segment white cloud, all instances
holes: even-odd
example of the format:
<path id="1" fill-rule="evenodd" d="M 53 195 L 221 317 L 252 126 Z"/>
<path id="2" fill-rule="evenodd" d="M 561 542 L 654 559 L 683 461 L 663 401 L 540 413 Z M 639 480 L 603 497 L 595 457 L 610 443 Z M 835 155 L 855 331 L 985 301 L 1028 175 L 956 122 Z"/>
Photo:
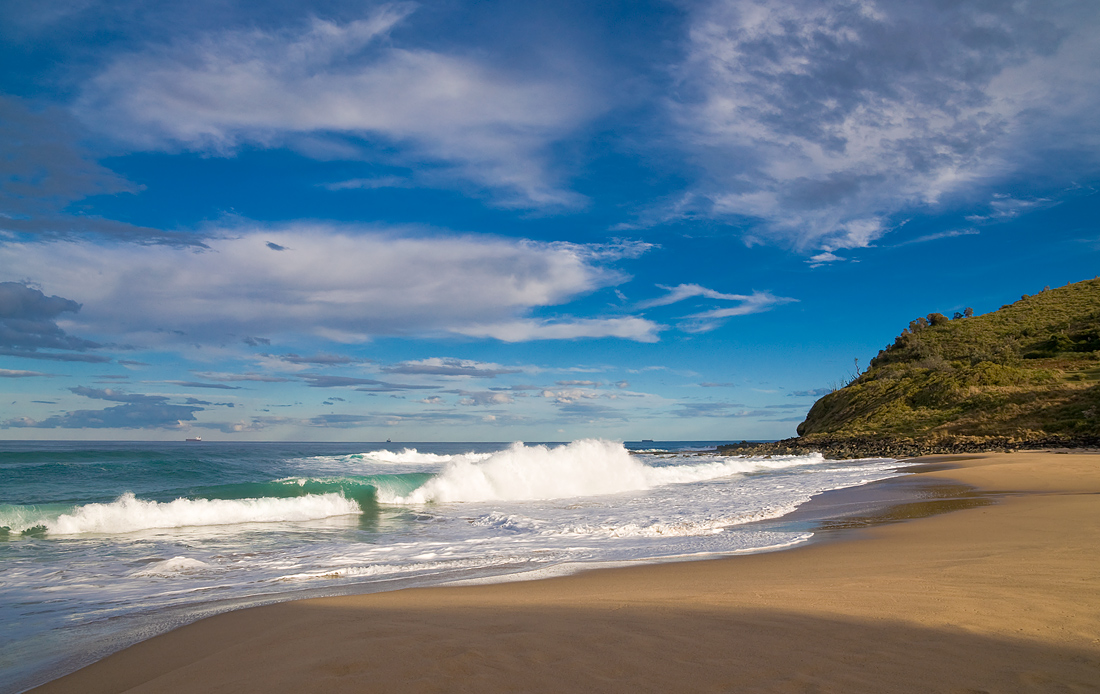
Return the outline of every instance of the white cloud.
<path id="1" fill-rule="evenodd" d="M 23 370 L 16 370 L 0 368 L 0 378 L 14 378 L 37 377 L 51 377 L 57 375 L 55 374 Z"/>
<path id="2" fill-rule="evenodd" d="M 1022 173 L 1041 171 L 1063 181 L 1097 168 L 1100 136 L 1094 121 L 1100 98 L 1095 86 L 1100 78 L 1100 6 L 1092 2 L 1042 3 L 956 3 L 946 6 L 890 0 L 716 0 L 700 7 L 692 20 L 679 100 L 671 106 L 684 129 L 685 141 L 705 175 L 698 185 L 666 208 L 669 216 L 696 214 L 762 220 L 750 242 L 765 239 L 825 253 L 869 245 L 892 228 L 886 219 L 904 209 L 938 205 L 950 196 L 982 194 Z"/>
<path id="3" fill-rule="evenodd" d="M 969 228 L 935 233 L 922 236 L 904 241 L 895 245 L 902 246 L 962 236 L 977 235 L 981 233 L 976 229 Z"/>
<path id="4" fill-rule="evenodd" d="M 725 318 L 764 312 L 780 305 L 799 301 L 792 298 L 775 296 L 769 292 L 753 291 L 751 295 L 730 294 L 718 292 L 696 284 L 682 284 L 675 287 L 657 285 L 668 292 L 665 296 L 642 302 L 637 307 L 642 309 L 670 305 L 690 298 L 699 297 L 714 300 L 739 302 L 737 306 L 710 310 L 686 316 L 687 320 L 680 324 L 680 328 L 689 332 L 705 332 L 719 327 Z"/>
<path id="5" fill-rule="evenodd" d="M 718 292 L 695 284 L 681 284 L 674 287 L 656 285 L 669 293 L 665 296 L 639 303 L 637 308 L 648 308 L 669 305 L 689 298 L 700 297 L 716 300 L 741 302 L 742 306 L 732 310 L 739 311 L 728 315 L 742 315 L 768 310 L 774 306 L 798 300 L 782 297 L 776 297 L 767 292 L 754 291 L 751 295 L 730 294 Z"/>
<path id="6" fill-rule="evenodd" d="M 581 337 L 617 337 L 645 341 L 655 341 L 659 325 L 634 317 L 567 319 L 552 323 L 526 318 L 533 308 L 561 305 L 596 289 L 625 281 L 627 277 L 607 265 L 613 258 L 604 250 L 594 253 L 587 246 L 476 236 L 409 236 L 359 229 L 297 226 L 281 230 L 263 229 L 205 239 L 208 249 L 92 243 L 85 240 L 0 244 L 0 267 L 12 269 L 50 291 L 83 303 L 82 310 L 65 327 L 145 344 L 221 341 L 232 335 L 316 335 L 331 339 L 361 340 L 380 335 L 458 334 L 494 338 L 510 342 Z M 286 249 L 271 251 L 270 242 Z"/>
<path id="7" fill-rule="evenodd" d="M 402 49 L 380 39 L 413 10 L 411 4 L 385 5 L 367 19 L 341 24 L 319 20 L 296 34 L 249 31 L 224 31 L 191 41 L 120 55 L 86 85 L 75 111 L 90 125 L 138 148 L 161 149 L 182 147 L 198 151 L 228 153 L 245 143 L 267 146 L 291 145 L 320 157 L 353 157 L 359 142 L 347 138 L 383 138 L 400 149 L 405 164 L 415 160 L 448 163 L 460 177 L 495 190 L 501 203 L 527 206 L 580 205 L 585 198 L 562 188 L 547 166 L 546 147 L 603 109 L 578 75 L 520 76 L 470 58 L 418 49 Z"/>
<path id="8" fill-rule="evenodd" d="M 510 404 L 514 404 L 514 398 L 505 392 L 485 391 L 471 392 L 463 391 L 459 394 L 463 396 L 459 401 L 458 405 L 469 406 L 489 406 Z"/>
<path id="9" fill-rule="evenodd" d="M 1055 204 L 1056 202 L 1048 198 L 1026 199 L 1015 198 L 1004 194 L 995 194 L 989 203 L 990 213 L 986 215 L 969 215 L 966 220 L 973 222 L 997 221 L 1011 219 L 1028 212 Z"/>
<path id="10" fill-rule="evenodd" d="M 475 324 L 453 329 L 458 333 L 475 337 L 490 337 L 506 342 L 520 342 L 533 340 L 617 337 L 642 342 L 655 342 L 659 340 L 658 334 L 665 326 L 640 317 L 615 317 L 608 318 L 547 321 L 531 319 L 518 320 L 489 324 Z"/>
<path id="11" fill-rule="evenodd" d="M 726 318 L 737 316 L 748 315 L 768 311 L 776 306 L 799 301 L 792 298 L 774 296 L 769 292 L 754 291 L 751 295 L 739 297 L 740 305 L 732 307 L 709 310 L 687 316 L 687 320 L 678 327 L 689 332 L 706 332 L 719 327 Z"/>
<path id="12" fill-rule="evenodd" d="M 648 308 L 669 305 L 690 298 L 698 296 L 706 298 L 721 300 L 742 301 L 746 300 L 750 297 L 742 295 L 726 294 L 711 290 L 696 284 L 681 284 L 675 287 L 660 285 L 656 286 L 669 292 L 666 296 L 638 303 L 638 308 Z"/>
<path id="13" fill-rule="evenodd" d="M 529 369 L 505 366 L 500 364 L 463 359 L 434 357 L 421 360 L 413 360 L 382 367 L 381 372 L 416 375 L 435 375 L 448 377 L 471 378 L 493 378 L 498 375 L 521 373 Z"/>
<path id="14" fill-rule="evenodd" d="M 322 187 L 333 191 L 357 189 L 369 189 L 410 187 L 411 183 L 408 179 L 395 176 L 383 176 L 372 178 L 361 178 L 351 179 L 323 185 Z"/>

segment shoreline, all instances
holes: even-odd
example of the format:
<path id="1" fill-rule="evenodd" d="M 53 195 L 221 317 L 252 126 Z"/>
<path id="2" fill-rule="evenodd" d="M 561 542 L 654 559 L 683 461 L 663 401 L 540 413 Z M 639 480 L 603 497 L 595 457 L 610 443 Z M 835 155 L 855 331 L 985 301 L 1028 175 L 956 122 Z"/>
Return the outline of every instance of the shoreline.
<path id="1" fill-rule="evenodd" d="M 706 561 L 719 558 L 789 550 L 810 544 L 835 539 L 840 516 L 863 515 L 902 503 L 916 502 L 922 495 L 905 482 L 908 465 L 903 461 L 893 461 L 896 475 L 856 486 L 820 492 L 788 515 L 749 522 L 735 527 L 742 529 L 812 533 L 812 537 L 782 545 L 719 553 L 684 554 L 634 559 L 559 563 L 531 568 L 525 566 L 474 569 L 460 577 L 416 576 L 249 595 L 146 610 L 83 626 L 98 628 L 94 639 L 74 636 L 74 650 L 41 668 L 29 669 L 9 681 L 0 683 L 0 692 L 24 692 L 61 678 L 139 643 L 207 618 L 230 612 L 288 602 L 321 598 L 363 595 L 417 588 L 482 585 L 542 580 L 573 575 L 604 568 L 623 568 L 668 563 Z M 110 628 L 102 628 L 109 621 Z"/>
<path id="2" fill-rule="evenodd" d="M 751 455 L 755 456 L 792 455 L 820 452 L 828 458 L 838 460 L 858 458 L 883 457 L 899 459 L 934 456 L 1032 451 L 1054 451 L 1100 452 L 1100 437 L 1085 435 L 1024 435 L 1020 436 L 948 434 L 913 436 L 814 433 L 776 441 L 728 443 L 716 446 L 720 455 Z"/>
<path id="3" fill-rule="evenodd" d="M 927 667 L 887 645 L 900 643 L 902 653 L 919 644 L 940 660 L 978 651 L 1011 674 L 1020 662 L 1034 663 L 1049 681 L 1086 683 L 1100 671 L 1100 588 L 1074 584 L 1074 595 L 1033 585 L 1021 592 L 1022 607 L 1010 611 L 1001 600 L 989 614 L 989 597 L 1014 592 L 1009 567 L 1024 566 L 1043 575 L 1067 560 L 1061 543 L 1037 562 L 1027 528 L 1006 529 L 1019 514 L 1070 512 L 1087 532 L 1064 536 L 1064 545 L 1100 540 L 1100 456 L 1087 454 L 1018 453 L 921 458 L 916 474 L 892 480 L 933 479 L 942 491 L 957 481 L 976 489 L 973 500 L 995 493 L 1001 502 L 903 523 L 906 514 L 837 523 L 824 539 L 777 552 L 586 571 L 562 577 L 471 586 L 446 586 L 293 601 L 221 614 L 141 642 L 31 692 L 121 692 L 143 683 L 141 691 L 244 691 L 379 690 L 396 687 L 412 691 L 471 689 L 491 691 L 564 689 L 688 691 L 717 685 L 747 687 L 783 680 L 785 667 L 807 676 L 803 666 L 789 662 L 793 651 L 820 682 L 842 689 L 914 691 L 905 684 Z M 967 581 L 937 581 L 924 574 L 944 571 L 937 562 L 917 561 L 922 549 L 951 553 L 972 582 L 992 582 L 995 590 L 966 593 Z M 994 672 L 965 675 L 974 665 L 970 656 L 946 676 L 957 686 L 969 676 L 980 690 Z M 860 660 L 883 676 L 859 685 L 860 674 L 836 660 Z M 1058 588 L 1093 555 L 1086 552 L 1054 574 Z M 1036 616 L 1069 609 L 1077 613 L 1068 620 L 1040 619 Z M 970 546 L 965 539 L 993 519 L 981 542 Z M 953 495 L 939 495 L 923 504 L 942 507 Z M 881 658 L 857 656 L 869 648 Z"/>

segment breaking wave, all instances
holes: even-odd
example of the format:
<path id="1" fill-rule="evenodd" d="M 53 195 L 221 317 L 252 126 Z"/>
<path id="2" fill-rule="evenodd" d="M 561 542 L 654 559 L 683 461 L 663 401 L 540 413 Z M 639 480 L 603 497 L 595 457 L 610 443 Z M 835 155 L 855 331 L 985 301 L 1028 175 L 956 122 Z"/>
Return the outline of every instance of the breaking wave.
<path id="1" fill-rule="evenodd" d="M 396 495 L 379 491 L 378 500 L 383 503 L 400 504 L 420 504 L 434 502 L 464 502 L 549 499 L 601 495 L 643 490 L 669 484 L 696 482 L 754 471 L 820 463 L 825 459 L 819 454 L 770 458 L 751 458 L 731 457 L 726 460 L 692 464 L 656 466 L 648 465 L 629 453 L 621 443 L 586 438 L 554 449 L 543 445 L 527 446 L 519 442 L 506 450 L 488 455 L 480 460 L 453 460 L 437 475 L 407 495 Z"/>
<path id="2" fill-rule="evenodd" d="M 129 491 L 110 503 L 90 503 L 53 517 L 24 513 L 15 524 L 4 523 L 14 530 L 26 533 L 36 531 L 49 535 L 116 534 L 152 529 L 256 523 L 317 520 L 328 517 L 362 513 L 360 507 L 355 501 L 336 493 L 282 498 L 224 499 L 179 499 L 169 502 L 139 500 Z"/>
<path id="3" fill-rule="evenodd" d="M 457 461 L 474 462 L 485 460 L 494 454 L 490 453 L 466 453 L 454 455 L 446 455 L 420 452 L 414 448 L 406 448 L 399 452 L 384 450 L 372 451 L 361 455 L 363 458 L 367 458 L 373 461 L 398 464 L 444 464 Z"/>

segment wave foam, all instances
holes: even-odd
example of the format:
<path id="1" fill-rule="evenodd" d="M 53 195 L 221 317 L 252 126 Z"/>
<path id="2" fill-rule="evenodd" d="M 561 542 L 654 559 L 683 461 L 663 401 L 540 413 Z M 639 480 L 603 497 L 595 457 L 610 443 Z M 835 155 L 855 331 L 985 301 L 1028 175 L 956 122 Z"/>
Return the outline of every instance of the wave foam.
<path id="1" fill-rule="evenodd" d="M 473 462 L 484 460 L 493 455 L 492 453 L 476 453 L 472 452 L 454 455 L 448 455 L 428 453 L 422 453 L 414 448 L 406 448 L 399 452 L 395 452 L 387 450 L 378 450 L 362 454 L 363 457 L 378 462 L 398 464 L 435 464 L 440 465 L 458 461 Z"/>
<path id="2" fill-rule="evenodd" d="M 315 520 L 335 516 L 361 513 L 360 507 L 354 501 L 334 493 L 287 498 L 264 498 L 231 500 L 177 499 L 171 502 L 162 502 L 139 500 L 131 493 L 125 493 L 114 502 L 105 504 L 94 503 L 78 507 L 73 512 L 43 523 L 50 535 L 68 535 L 90 533 L 117 534 L 149 529 L 223 525 L 250 523 Z"/>
<path id="3" fill-rule="evenodd" d="M 132 574 L 136 577 L 170 577 L 182 574 L 192 574 L 202 572 L 211 568 L 210 564 L 191 558 L 178 556 L 154 564 L 143 570 Z"/>
<path id="4" fill-rule="evenodd" d="M 633 538 L 686 537 L 721 534 L 730 527 L 783 516 L 793 511 L 798 504 L 792 504 L 787 506 L 764 509 L 739 515 L 699 520 L 683 520 L 653 523 L 646 525 L 637 523 L 589 525 L 572 526 L 552 531 L 544 531 L 543 534 L 555 534 L 615 538 Z"/>
<path id="5" fill-rule="evenodd" d="M 385 503 L 416 504 L 435 502 L 464 502 L 551 499 L 610 494 L 643 490 L 662 485 L 703 481 L 763 469 L 773 469 L 824 462 L 822 455 L 776 457 L 770 459 L 731 457 L 727 460 L 685 465 L 650 466 L 631 455 L 621 443 L 586 438 L 561 447 L 532 446 L 516 443 L 507 450 L 488 455 L 483 460 L 453 459 L 438 475 L 407 495 L 379 494 L 379 500 Z"/>

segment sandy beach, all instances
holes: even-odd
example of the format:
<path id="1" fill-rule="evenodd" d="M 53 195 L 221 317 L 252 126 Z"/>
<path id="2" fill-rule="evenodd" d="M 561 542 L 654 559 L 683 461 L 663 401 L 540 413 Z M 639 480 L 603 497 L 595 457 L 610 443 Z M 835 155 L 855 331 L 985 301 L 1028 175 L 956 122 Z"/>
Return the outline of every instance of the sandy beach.
<path id="1" fill-rule="evenodd" d="M 837 533 L 835 539 L 786 551 L 720 559 L 591 571 L 562 578 L 476 586 L 430 588 L 291 602 L 222 614 L 145 641 L 38 689 L 34 692 L 576 692 L 741 692 L 1100 692 L 1100 454 L 1033 452 L 919 459 L 920 477 L 960 481 L 989 496 L 996 503 L 945 514 Z"/>

